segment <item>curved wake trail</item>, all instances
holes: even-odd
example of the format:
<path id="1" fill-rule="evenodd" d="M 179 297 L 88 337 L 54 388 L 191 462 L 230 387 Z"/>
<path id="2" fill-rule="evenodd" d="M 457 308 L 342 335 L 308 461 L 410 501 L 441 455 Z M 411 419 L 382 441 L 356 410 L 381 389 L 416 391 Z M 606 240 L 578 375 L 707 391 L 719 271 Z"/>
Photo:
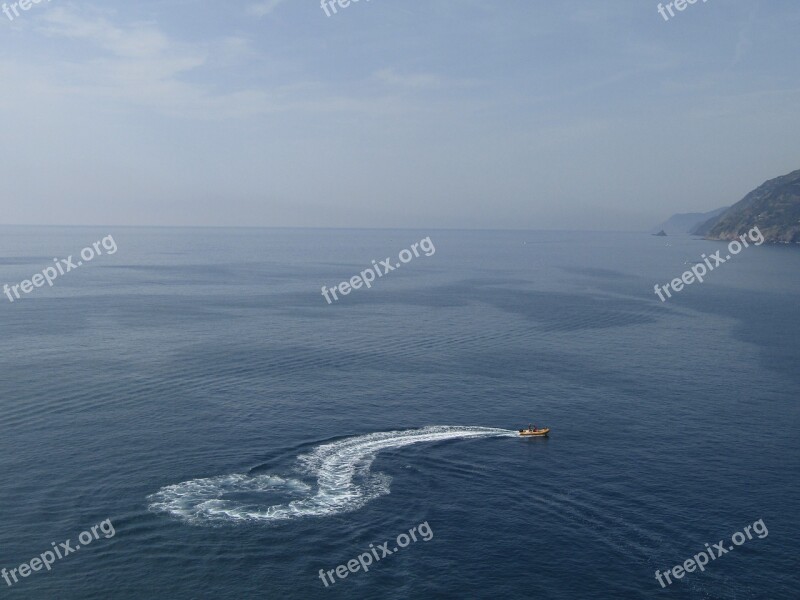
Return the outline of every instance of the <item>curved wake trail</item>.
<path id="1" fill-rule="evenodd" d="M 374 433 L 345 439 L 319 446 L 310 453 L 298 457 L 300 471 L 316 477 L 316 489 L 297 479 L 280 477 L 268 474 L 251 476 L 242 474 L 235 474 L 192 480 L 164 487 L 148 497 L 150 511 L 167 513 L 191 523 L 251 521 L 279 521 L 311 516 L 324 516 L 357 510 L 373 499 L 390 493 L 390 477 L 381 473 L 371 473 L 370 468 L 378 452 L 419 443 L 468 438 L 517 436 L 516 432 L 504 429 L 477 427 L 430 426 L 420 429 Z M 264 505 L 224 497 L 231 494 L 276 493 L 291 495 L 297 498 L 283 504 Z"/>

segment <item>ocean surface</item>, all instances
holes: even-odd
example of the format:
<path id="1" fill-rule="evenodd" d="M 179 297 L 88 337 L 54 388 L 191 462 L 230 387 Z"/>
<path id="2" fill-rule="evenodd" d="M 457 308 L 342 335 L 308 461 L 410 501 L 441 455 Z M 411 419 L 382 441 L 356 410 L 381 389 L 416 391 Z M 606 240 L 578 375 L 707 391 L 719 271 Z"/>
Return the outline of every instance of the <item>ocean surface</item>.
<path id="1" fill-rule="evenodd" d="M 115 529 L 9 586 L 0 578 L 0 596 L 14 599 L 166 599 L 669 598 L 704 599 L 797 598 L 800 519 L 800 368 L 800 249 L 751 246 L 663 304 L 653 291 L 725 243 L 630 233 L 262 229 L 66 228 L 1 227 L 0 284 L 16 284 L 111 234 L 119 249 L 96 257 L 15 301 L 0 295 L 0 568 L 14 569 L 106 519 Z M 430 235 L 434 249 L 328 306 L 319 288 L 329 288 Z M 761 519 L 768 530 L 662 589 L 654 574 L 668 570 Z M 386 543 L 391 554 L 326 586 L 319 575 Z M 521 439 L 514 431 L 530 423 L 553 428 L 547 439 Z M 397 536 L 426 523 L 431 534 L 398 548 Z"/>

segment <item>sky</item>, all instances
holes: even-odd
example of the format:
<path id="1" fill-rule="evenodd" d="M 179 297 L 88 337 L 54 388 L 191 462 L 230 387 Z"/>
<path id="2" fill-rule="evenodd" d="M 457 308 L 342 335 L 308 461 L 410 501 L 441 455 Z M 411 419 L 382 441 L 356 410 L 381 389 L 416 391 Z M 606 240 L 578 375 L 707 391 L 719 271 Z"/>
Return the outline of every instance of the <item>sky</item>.
<path id="1" fill-rule="evenodd" d="M 541 229 L 634 231 L 650 229 L 674 213 L 705 211 L 734 203 L 763 181 L 800 168 L 800 34 L 800 4 L 795 0 L 701 0 L 665 21 L 652 0 L 359 0 L 327 17 L 318 0 L 116 0 L 92 1 L 43 0 L 11 19 L 0 12 L 0 224 Z"/>

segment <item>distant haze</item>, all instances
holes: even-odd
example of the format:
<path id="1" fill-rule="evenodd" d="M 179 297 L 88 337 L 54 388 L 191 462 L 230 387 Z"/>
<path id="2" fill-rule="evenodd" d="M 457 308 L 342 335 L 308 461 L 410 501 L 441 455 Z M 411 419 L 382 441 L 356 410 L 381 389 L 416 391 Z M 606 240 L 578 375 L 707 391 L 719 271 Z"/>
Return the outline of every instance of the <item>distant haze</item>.
<path id="1" fill-rule="evenodd" d="M 55 0 L 34 5 L 12 21 L 0 12 L 0 179 L 1 224 L 214 225 L 648 230 L 676 212 L 703 212 L 734 203 L 764 181 L 800 168 L 800 90 L 796 75 L 800 44 L 800 5 L 794 0 L 717 0 L 692 5 L 666 23 L 656 10 L 657 2 L 641 0 L 542 2 L 526 0 L 363 0 L 327 17 L 316 0 L 77 2 Z"/>

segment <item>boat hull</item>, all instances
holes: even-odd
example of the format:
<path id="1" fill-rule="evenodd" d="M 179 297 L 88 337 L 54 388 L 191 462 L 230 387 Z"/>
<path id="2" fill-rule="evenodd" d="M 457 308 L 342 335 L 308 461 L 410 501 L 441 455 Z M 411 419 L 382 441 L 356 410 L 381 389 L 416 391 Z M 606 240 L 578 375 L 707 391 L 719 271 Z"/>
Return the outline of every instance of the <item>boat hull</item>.
<path id="1" fill-rule="evenodd" d="M 520 430 L 519 432 L 520 436 L 525 437 L 545 437 L 549 434 L 550 430 L 549 428 L 545 428 L 534 431 L 530 430 Z"/>

